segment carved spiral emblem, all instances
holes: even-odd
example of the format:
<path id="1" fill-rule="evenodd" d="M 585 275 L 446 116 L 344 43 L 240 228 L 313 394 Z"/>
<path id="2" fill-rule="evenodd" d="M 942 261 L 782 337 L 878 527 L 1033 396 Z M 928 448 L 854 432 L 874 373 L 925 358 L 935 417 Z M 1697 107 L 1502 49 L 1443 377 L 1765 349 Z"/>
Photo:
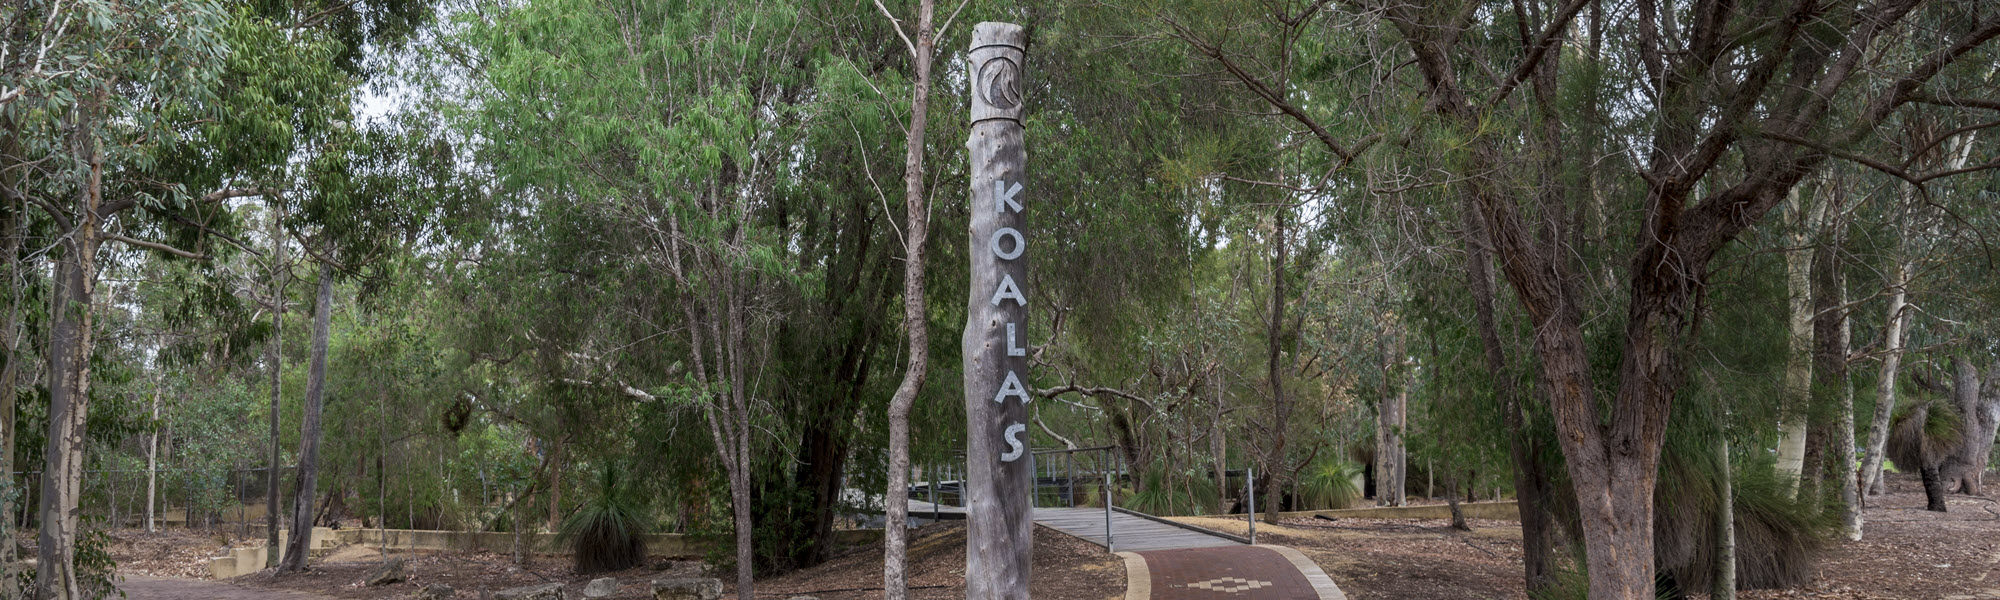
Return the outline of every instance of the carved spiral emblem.
<path id="1" fill-rule="evenodd" d="M 982 65 L 979 71 L 978 88 L 987 104 L 997 109 L 1006 110 L 1019 106 L 1021 101 L 1020 82 L 1020 67 L 1010 59 L 1002 57 L 989 60 Z"/>

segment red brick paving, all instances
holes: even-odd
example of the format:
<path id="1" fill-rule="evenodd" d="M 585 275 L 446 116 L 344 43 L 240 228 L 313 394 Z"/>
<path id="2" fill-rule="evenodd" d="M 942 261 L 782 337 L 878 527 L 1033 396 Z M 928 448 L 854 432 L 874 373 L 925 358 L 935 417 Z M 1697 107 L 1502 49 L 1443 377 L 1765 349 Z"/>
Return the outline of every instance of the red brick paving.
<path id="1" fill-rule="evenodd" d="M 1320 597 L 1305 576 L 1284 556 L 1270 549 L 1252 546 L 1235 546 L 1138 552 L 1145 560 L 1151 579 L 1151 600 L 1315 600 Z"/>

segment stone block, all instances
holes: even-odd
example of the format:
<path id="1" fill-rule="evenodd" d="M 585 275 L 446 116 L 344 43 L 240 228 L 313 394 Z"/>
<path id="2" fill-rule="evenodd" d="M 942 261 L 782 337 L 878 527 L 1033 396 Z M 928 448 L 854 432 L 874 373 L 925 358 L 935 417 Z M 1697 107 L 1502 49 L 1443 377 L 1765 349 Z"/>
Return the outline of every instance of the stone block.
<path id="1" fill-rule="evenodd" d="M 655 600 L 720 600 L 722 592 L 722 585 L 720 580 L 712 578 L 677 578 L 656 580 L 651 582 L 652 595 Z"/>
<path id="2" fill-rule="evenodd" d="M 616 579 L 607 577 L 592 580 L 585 586 L 582 592 L 585 598 L 590 599 L 607 598 L 616 594 L 620 586 Z"/>
<path id="3" fill-rule="evenodd" d="M 409 580 L 409 572 L 406 562 L 402 559 L 398 558 L 389 560 L 376 567 L 366 581 L 367 586 L 379 586 L 403 582 Z"/>
<path id="4" fill-rule="evenodd" d="M 499 591 L 494 594 L 494 600 L 564 600 L 564 585 L 560 583 L 550 583 L 533 586 L 527 586 Z"/>

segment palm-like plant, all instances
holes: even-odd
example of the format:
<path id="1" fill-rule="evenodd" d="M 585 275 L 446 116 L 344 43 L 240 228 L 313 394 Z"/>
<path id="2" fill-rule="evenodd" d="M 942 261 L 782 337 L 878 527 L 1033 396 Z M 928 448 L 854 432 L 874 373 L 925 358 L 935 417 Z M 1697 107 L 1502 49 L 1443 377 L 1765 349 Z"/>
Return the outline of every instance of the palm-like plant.
<path id="1" fill-rule="evenodd" d="M 559 542 L 570 546 L 575 560 L 574 570 L 579 573 L 592 573 L 627 569 L 641 564 L 646 556 L 644 535 L 649 527 L 646 521 L 645 503 L 636 491 L 621 482 L 618 468 L 608 465 L 603 469 L 599 487 L 594 497 L 562 522 L 559 532 Z"/>
<path id="2" fill-rule="evenodd" d="M 1307 510 L 1347 508 L 1362 496 L 1361 491 L 1354 485 L 1354 479 L 1360 472 L 1360 467 L 1348 461 L 1335 458 L 1322 457 L 1308 466 L 1301 474 L 1296 488 L 1300 507 Z"/>

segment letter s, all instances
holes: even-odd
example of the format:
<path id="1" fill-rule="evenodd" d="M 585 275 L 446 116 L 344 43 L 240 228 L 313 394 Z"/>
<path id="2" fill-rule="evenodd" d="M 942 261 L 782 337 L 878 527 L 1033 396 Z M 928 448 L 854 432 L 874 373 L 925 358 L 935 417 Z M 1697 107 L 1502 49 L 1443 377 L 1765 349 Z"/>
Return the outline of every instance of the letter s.
<path id="1" fill-rule="evenodd" d="M 1003 432 L 1003 436 L 1011 449 L 1001 455 L 1002 462 L 1012 462 L 1019 459 L 1025 452 L 1025 446 L 1017 436 L 1017 434 L 1025 432 L 1026 428 L 1024 424 L 1016 423 L 1007 426 Z"/>

